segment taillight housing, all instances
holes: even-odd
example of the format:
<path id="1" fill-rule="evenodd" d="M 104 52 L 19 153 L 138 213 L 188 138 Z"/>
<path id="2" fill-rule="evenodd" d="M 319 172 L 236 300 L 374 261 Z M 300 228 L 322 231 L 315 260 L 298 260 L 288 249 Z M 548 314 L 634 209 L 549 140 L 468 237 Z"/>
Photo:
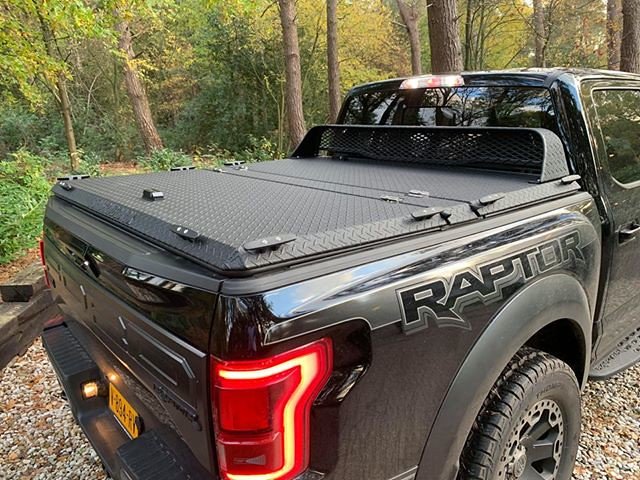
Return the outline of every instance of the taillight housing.
<path id="1" fill-rule="evenodd" d="M 309 451 L 310 411 L 313 403 L 326 383 L 332 371 L 332 347 L 330 339 L 323 339 L 291 351 L 268 358 L 254 361 L 222 361 L 215 358 L 211 359 L 211 392 L 218 461 L 222 478 L 229 480 L 290 480 L 308 468 Z"/>
<path id="2" fill-rule="evenodd" d="M 48 275 L 48 271 L 47 269 L 44 248 L 44 239 L 40 239 L 39 242 L 39 250 L 41 262 L 44 272 L 44 277 L 45 283 L 48 288 L 51 288 L 51 283 Z"/>

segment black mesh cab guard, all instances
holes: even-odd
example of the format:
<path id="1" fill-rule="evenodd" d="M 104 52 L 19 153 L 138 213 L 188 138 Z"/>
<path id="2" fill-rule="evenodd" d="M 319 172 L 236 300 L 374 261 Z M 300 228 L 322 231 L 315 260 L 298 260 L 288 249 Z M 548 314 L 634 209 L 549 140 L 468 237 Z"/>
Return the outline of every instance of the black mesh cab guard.
<path id="1" fill-rule="evenodd" d="M 320 156 L 365 158 L 375 160 L 445 166 L 455 166 L 504 170 L 538 175 L 540 183 L 561 179 L 569 174 L 563 146 L 559 137 L 550 130 L 537 128 L 479 127 L 374 126 L 348 125 L 321 125 L 311 129 L 294 152 L 293 157 L 315 157 Z"/>

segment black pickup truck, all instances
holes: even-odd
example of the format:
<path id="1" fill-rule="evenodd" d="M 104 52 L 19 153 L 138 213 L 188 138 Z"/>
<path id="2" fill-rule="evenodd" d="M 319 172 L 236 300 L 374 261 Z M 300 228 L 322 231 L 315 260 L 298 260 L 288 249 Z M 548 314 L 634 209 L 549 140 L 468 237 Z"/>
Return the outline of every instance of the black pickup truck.
<path id="1" fill-rule="evenodd" d="M 42 339 L 77 420 L 101 458 L 109 474 L 117 479 L 334 480 L 568 480 L 574 465 L 580 430 L 580 392 L 588 378 L 608 378 L 640 359 L 640 171 L 640 76 L 601 71 L 555 69 L 473 73 L 392 80 L 359 86 L 347 95 L 338 124 L 313 127 L 293 154 L 282 160 L 252 164 L 230 163 L 214 170 L 182 168 L 160 173 L 104 178 L 61 178 L 47 206 L 42 249 L 49 281 L 63 314 L 48 323 Z"/>

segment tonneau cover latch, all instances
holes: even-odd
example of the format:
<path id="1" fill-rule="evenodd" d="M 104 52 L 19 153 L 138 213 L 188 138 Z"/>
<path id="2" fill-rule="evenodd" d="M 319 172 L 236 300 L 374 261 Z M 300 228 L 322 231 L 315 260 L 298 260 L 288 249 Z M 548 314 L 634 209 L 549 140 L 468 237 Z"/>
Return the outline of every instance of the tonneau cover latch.
<path id="1" fill-rule="evenodd" d="M 470 204 L 471 209 L 476 213 L 480 213 L 479 211 L 483 208 L 493 204 L 506 197 L 505 193 L 499 192 L 501 193 L 496 193 L 485 196 Z"/>
<path id="2" fill-rule="evenodd" d="M 437 215 L 442 219 L 449 224 L 449 219 L 452 215 L 452 211 L 448 208 L 436 207 L 431 207 L 418 210 L 411 213 L 412 218 L 417 221 L 420 221 L 430 219 Z"/>
<path id="3" fill-rule="evenodd" d="M 561 178 L 561 183 L 565 185 L 581 180 L 581 176 L 577 174 L 573 174 L 575 175 L 569 175 Z"/>
<path id="4" fill-rule="evenodd" d="M 429 219 L 441 213 L 445 210 L 443 208 L 435 207 L 430 207 L 432 208 L 427 208 L 415 211 L 411 213 L 413 219 L 418 221 L 420 220 Z"/>
<path id="5" fill-rule="evenodd" d="M 257 252 L 266 251 L 267 249 L 274 250 L 278 248 L 282 245 L 294 241 L 296 238 L 296 236 L 291 234 L 282 234 L 284 235 L 273 236 L 247 242 L 243 245 L 244 249 L 251 252 Z"/>
<path id="6" fill-rule="evenodd" d="M 170 230 L 175 233 L 181 237 L 187 240 L 193 241 L 197 239 L 200 235 L 198 232 L 190 228 L 178 225 L 174 225 Z"/>
<path id="7" fill-rule="evenodd" d="M 143 198 L 150 201 L 161 200 L 164 198 L 164 193 L 158 190 L 152 188 L 148 188 L 143 190 Z"/>
<path id="8" fill-rule="evenodd" d="M 478 203 L 482 206 L 486 206 L 494 203 L 502 199 L 506 196 L 504 193 L 496 193 L 492 194 L 479 198 Z"/>

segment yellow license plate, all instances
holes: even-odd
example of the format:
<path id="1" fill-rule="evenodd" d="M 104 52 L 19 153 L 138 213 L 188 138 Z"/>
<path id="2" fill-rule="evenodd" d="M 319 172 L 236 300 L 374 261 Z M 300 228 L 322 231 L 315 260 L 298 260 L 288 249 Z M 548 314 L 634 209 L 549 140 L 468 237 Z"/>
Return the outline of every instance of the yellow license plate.
<path id="1" fill-rule="evenodd" d="M 140 433 L 138 427 L 139 422 L 135 421 L 138 419 L 138 414 L 119 391 L 110 382 L 109 387 L 109 407 L 124 428 L 132 438 L 137 438 Z"/>

